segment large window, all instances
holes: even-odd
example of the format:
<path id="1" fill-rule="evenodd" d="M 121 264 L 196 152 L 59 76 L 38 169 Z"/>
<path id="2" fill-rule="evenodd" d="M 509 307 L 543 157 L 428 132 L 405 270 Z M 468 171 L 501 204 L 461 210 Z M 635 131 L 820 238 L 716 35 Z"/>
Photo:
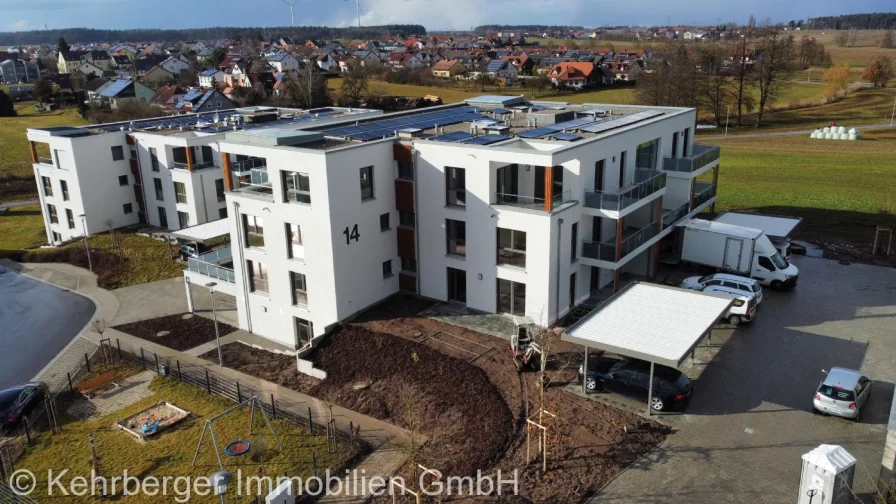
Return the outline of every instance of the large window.
<path id="1" fill-rule="evenodd" d="M 113 161 L 119 161 L 124 159 L 124 154 L 123 147 L 121 146 L 112 146 L 111 149 L 112 157 Z"/>
<path id="2" fill-rule="evenodd" d="M 303 241 L 301 227 L 297 225 L 286 223 L 286 230 L 288 245 L 288 257 L 292 259 L 302 259 L 304 255 L 303 252 Z"/>
<path id="3" fill-rule="evenodd" d="M 446 219 L 447 253 L 452 255 L 465 256 L 465 222 L 450 219 Z"/>
<path id="4" fill-rule="evenodd" d="M 247 260 L 247 269 L 249 276 L 250 291 L 266 294 L 269 292 L 268 281 L 268 274 L 266 266 L 262 263 L 255 261 Z"/>
<path id="5" fill-rule="evenodd" d="M 70 229 L 74 229 L 75 227 L 75 221 L 73 213 L 71 209 L 66 209 L 65 211 L 67 220 L 68 228 Z"/>
<path id="6" fill-rule="evenodd" d="M 502 279 L 497 279 L 497 303 L 499 312 L 521 316 L 525 316 L 525 308 L 526 288 L 525 284 Z"/>
<path id="7" fill-rule="evenodd" d="M 368 166 L 366 167 L 360 168 L 360 178 L 361 200 L 373 199 L 374 195 L 373 170 L 373 166 Z"/>
<path id="8" fill-rule="evenodd" d="M 180 228 L 183 229 L 189 227 L 189 214 L 185 212 L 179 211 L 177 212 L 178 216 L 178 219 Z"/>
<path id="9" fill-rule="evenodd" d="M 454 301 L 462 303 L 466 303 L 466 271 L 448 267 L 447 270 L 447 297 L 449 301 Z"/>
<path id="10" fill-rule="evenodd" d="M 60 180 L 60 188 L 61 186 L 62 197 L 63 201 L 69 201 L 69 193 L 67 183 L 65 180 Z"/>
<path id="11" fill-rule="evenodd" d="M 656 169 L 659 143 L 659 139 L 655 139 L 648 142 L 646 142 L 638 146 L 636 156 L 636 167 L 641 168 Z"/>
<path id="12" fill-rule="evenodd" d="M 578 256 L 578 223 L 573 223 L 571 227 L 571 251 L 570 255 L 571 261 L 577 260 Z"/>
<path id="13" fill-rule="evenodd" d="M 292 292 L 292 305 L 301 305 L 308 306 L 307 291 L 306 278 L 304 274 L 293 272 L 289 272 Z"/>
<path id="14" fill-rule="evenodd" d="M 215 179 L 215 185 L 217 200 L 219 202 L 225 201 L 225 188 L 224 179 Z"/>
<path id="15" fill-rule="evenodd" d="M 158 207 L 158 211 L 159 217 L 160 227 L 164 228 L 168 228 L 168 224 L 166 211 L 164 207 Z"/>
<path id="16" fill-rule="evenodd" d="M 299 347 L 307 346 L 311 341 L 313 337 L 313 326 L 311 321 L 296 317 L 295 321 L 297 342 Z"/>
<path id="17" fill-rule="evenodd" d="M 259 248 L 263 249 L 265 245 L 263 230 L 263 221 L 261 217 L 259 217 L 243 214 L 243 221 L 246 246 L 252 248 Z"/>
<path id="18" fill-rule="evenodd" d="M 151 170 L 157 172 L 159 171 L 159 162 L 157 154 L 157 150 L 154 148 L 149 148 L 150 159 L 151 163 Z"/>
<path id="19" fill-rule="evenodd" d="M 413 163 L 409 161 L 398 161 L 398 178 L 403 179 L 413 180 L 414 178 Z"/>
<path id="20" fill-rule="evenodd" d="M 498 239 L 497 263 L 500 264 L 516 266 L 525 268 L 526 258 L 526 232 L 499 228 L 497 229 Z"/>
<path id="21" fill-rule="evenodd" d="M 58 223 L 58 217 L 55 205 L 49 204 L 47 206 L 48 215 L 49 215 L 50 222 L 55 224 Z"/>
<path id="22" fill-rule="evenodd" d="M 285 191 L 284 198 L 285 202 L 290 202 L 311 204 L 310 185 L 309 175 L 302 173 L 290 172 L 282 171 L 282 176 L 283 186 Z"/>
<path id="23" fill-rule="evenodd" d="M 164 199 L 163 194 L 162 180 L 159 178 L 154 178 L 153 180 L 154 184 L 155 194 L 157 200 L 161 201 Z"/>
<path id="24" fill-rule="evenodd" d="M 187 194 L 185 184 L 181 182 L 174 182 L 175 193 L 176 197 L 176 203 L 187 203 Z"/>
<path id="25" fill-rule="evenodd" d="M 50 178 L 42 175 L 41 179 L 43 187 L 44 195 L 46 197 L 52 197 L 53 195 L 52 183 Z"/>
<path id="26" fill-rule="evenodd" d="M 446 167 L 446 204 L 452 206 L 457 206 L 464 207 L 466 198 L 465 189 L 465 170 L 461 168 Z"/>

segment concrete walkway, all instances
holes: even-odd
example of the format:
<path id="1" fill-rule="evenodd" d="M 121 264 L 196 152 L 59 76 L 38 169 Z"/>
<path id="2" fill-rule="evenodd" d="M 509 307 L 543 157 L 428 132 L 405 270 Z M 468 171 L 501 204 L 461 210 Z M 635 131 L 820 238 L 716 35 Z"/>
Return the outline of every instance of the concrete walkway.
<path id="1" fill-rule="evenodd" d="M 39 199 L 34 200 L 29 200 L 19 201 L 0 203 L 0 210 L 10 208 L 41 204 Z"/>
<path id="2" fill-rule="evenodd" d="M 93 299 L 99 307 L 97 316 L 113 322 L 111 325 L 157 317 L 186 311 L 186 296 L 182 279 L 173 279 L 111 291 L 97 287 L 96 276 L 84 269 L 61 263 L 12 265 L 10 267 L 26 274 L 41 277 L 48 270 L 61 273 L 64 278 L 77 277 L 78 292 Z M 157 355 L 160 360 L 179 361 L 183 364 L 207 368 L 222 378 L 238 382 L 262 394 L 265 398 L 274 397 L 279 408 L 294 409 L 296 413 L 305 415 L 310 407 L 314 417 L 320 419 L 328 418 L 331 410 L 330 404 L 316 398 L 228 368 L 223 368 L 212 362 L 150 342 L 110 328 L 102 336 L 121 346 L 122 351 L 139 354 L 141 347 L 147 355 Z M 379 476 L 386 480 L 397 472 L 406 459 L 405 455 L 395 448 L 395 441 L 406 434 L 406 430 L 342 407 L 332 405 L 332 414 L 339 428 L 345 430 L 350 422 L 360 430 L 360 437 L 371 446 L 374 451 L 356 466 L 356 474 L 368 478 Z M 321 502 L 363 502 L 365 496 L 326 496 Z M 99 345 L 100 335 L 86 330 L 82 337 Z M 359 480 L 355 488 L 363 488 Z M 369 493 L 369 484 L 363 489 Z"/>

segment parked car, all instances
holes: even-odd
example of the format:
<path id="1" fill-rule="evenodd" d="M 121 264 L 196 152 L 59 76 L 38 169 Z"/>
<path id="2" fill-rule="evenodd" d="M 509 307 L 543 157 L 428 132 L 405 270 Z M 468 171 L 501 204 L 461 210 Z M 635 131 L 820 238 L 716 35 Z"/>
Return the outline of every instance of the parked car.
<path id="1" fill-rule="evenodd" d="M 47 385 L 41 382 L 31 382 L 24 385 L 17 386 L 6 390 L 0 391 L 0 432 L 9 432 L 14 430 L 20 426 L 23 418 L 35 410 L 43 401 L 47 393 Z"/>
<path id="2" fill-rule="evenodd" d="M 851 419 L 859 422 L 861 410 L 870 395 L 873 384 L 872 380 L 859 371 L 843 368 L 835 367 L 830 369 L 816 391 L 813 402 L 813 410 L 819 412 Z"/>
<path id="3" fill-rule="evenodd" d="M 737 289 L 756 296 L 757 305 L 762 302 L 763 296 L 762 286 L 757 280 L 741 276 L 723 273 L 715 273 L 710 275 L 690 277 L 681 282 L 680 287 L 688 289 L 701 291 L 710 286 L 719 286 Z"/>
<path id="4" fill-rule="evenodd" d="M 712 293 L 722 295 L 733 298 L 734 302 L 723 316 L 732 325 L 737 326 L 744 322 L 748 322 L 752 321 L 756 314 L 758 306 L 755 295 L 734 288 L 719 286 L 710 286 L 702 290 L 706 293 Z"/>
<path id="5" fill-rule="evenodd" d="M 590 357 L 588 364 L 587 377 L 583 376 L 584 370 L 580 365 L 578 374 L 580 382 L 584 379 L 586 392 L 609 391 L 645 400 L 648 394 L 650 371 L 650 363 L 634 359 L 618 359 L 602 357 Z M 653 395 L 650 402 L 651 408 L 656 411 L 675 410 L 682 410 L 691 400 L 693 388 L 688 377 L 676 369 L 660 365 L 655 365 Z"/>

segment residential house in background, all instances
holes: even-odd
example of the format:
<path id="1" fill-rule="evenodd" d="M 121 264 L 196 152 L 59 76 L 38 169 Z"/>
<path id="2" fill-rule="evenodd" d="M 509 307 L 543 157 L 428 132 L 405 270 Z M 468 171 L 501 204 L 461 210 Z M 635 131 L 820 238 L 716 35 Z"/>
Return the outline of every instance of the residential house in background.
<path id="1" fill-rule="evenodd" d="M 493 60 L 486 66 L 486 72 L 492 77 L 509 83 L 516 80 L 518 73 L 517 69 L 510 61 L 502 60 Z"/>
<path id="2" fill-rule="evenodd" d="M 92 64 L 104 71 L 112 70 L 113 66 L 111 57 L 105 50 L 91 50 L 83 54 L 80 58 L 81 60 Z"/>
<path id="3" fill-rule="evenodd" d="M 32 82 L 39 80 L 40 76 L 38 65 L 27 60 L 16 58 L 11 58 L 0 62 L 0 83 L 7 84 L 12 84 Z"/>
<path id="4" fill-rule="evenodd" d="M 580 90 L 590 86 L 595 83 L 595 64 L 588 62 L 563 62 L 557 64 L 549 71 L 547 75 L 555 87 Z"/>
<path id="5" fill-rule="evenodd" d="M 174 107 L 174 110 L 178 112 L 192 112 L 196 113 L 231 110 L 237 106 L 227 97 L 217 90 L 207 90 L 191 88 L 186 93 Z"/>
<path id="6" fill-rule="evenodd" d="M 101 77 L 105 74 L 104 70 L 98 67 L 89 61 L 82 61 L 82 63 L 75 68 L 71 73 L 79 72 L 85 75 L 92 75 L 95 77 Z"/>
<path id="7" fill-rule="evenodd" d="M 213 82 L 216 82 L 219 88 L 225 86 L 224 72 L 218 69 L 209 69 L 198 74 L 198 83 L 201 88 L 211 88 Z"/>
<path id="8" fill-rule="evenodd" d="M 167 85 L 159 88 L 150 99 L 150 103 L 155 106 L 168 110 L 174 110 L 174 107 L 180 102 L 182 98 L 187 92 L 178 86 Z"/>
<path id="9" fill-rule="evenodd" d="M 284 72 L 288 70 L 299 70 L 300 66 L 297 58 L 288 52 L 280 52 L 265 59 L 269 65 L 275 72 Z"/>
<path id="10" fill-rule="evenodd" d="M 176 77 L 178 75 L 189 68 L 189 63 L 184 60 L 182 56 L 172 56 L 167 58 L 158 65 Z"/>
<path id="11" fill-rule="evenodd" d="M 434 77 L 445 78 L 451 79 L 457 76 L 465 74 L 468 70 L 466 66 L 455 59 L 451 60 L 443 60 L 436 63 L 432 68 L 432 73 Z"/>
<path id="12" fill-rule="evenodd" d="M 155 66 L 141 75 L 141 79 L 145 82 L 157 85 L 160 84 L 173 82 L 175 79 L 175 75 L 160 66 Z"/>
<path id="13" fill-rule="evenodd" d="M 120 80 L 116 81 L 112 81 L 98 90 L 99 99 L 103 103 L 108 103 L 112 109 L 118 108 L 122 103 L 130 101 L 146 102 L 150 100 L 156 92 L 153 89 L 140 82 L 132 80 Z"/>
<path id="14" fill-rule="evenodd" d="M 58 53 L 57 66 L 58 72 L 64 74 L 69 74 L 73 72 L 75 68 L 85 62 L 81 58 L 87 51 L 62 51 Z"/>
<path id="15" fill-rule="evenodd" d="M 516 68 L 519 75 L 533 75 L 535 67 L 535 61 L 527 55 L 520 55 L 516 56 L 513 55 L 509 56 L 505 56 L 503 59 L 510 62 Z"/>

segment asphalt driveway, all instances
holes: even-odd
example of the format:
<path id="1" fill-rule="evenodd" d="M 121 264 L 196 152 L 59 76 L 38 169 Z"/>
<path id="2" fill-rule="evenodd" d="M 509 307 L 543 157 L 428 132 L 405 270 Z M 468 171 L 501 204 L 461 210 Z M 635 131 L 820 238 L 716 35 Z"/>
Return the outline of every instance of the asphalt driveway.
<path id="1" fill-rule="evenodd" d="M 700 348 L 695 364 L 682 368 L 694 379 L 696 394 L 686 414 L 662 417 L 677 430 L 663 445 L 635 467 L 621 474 L 596 498 L 596 502 L 655 503 L 795 502 L 799 482 L 800 456 L 822 443 L 842 445 L 858 459 L 853 491 L 863 502 L 870 503 L 880 466 L 896 374 L 896 269 L 859 265 L 842 265 L 829 260 L 798 257 L 793 261 L 800 269 L 800 285 L 792 292 L 778 293 L 767 290 L 756 321 L 739 329 L 715 330 L 711 347 Z M 875 381 L 871 397 L 862 412 L 861 423 L 812 414 L 811 400 L 825 369 L 832 366 L 851 367 L 867 372 Z"/>
<path id="2" fill-rule="evenodd" d="M 30 380 L 39 372 L 62 350 L 70 343 L 90 320 L 95 310 L 94 302 L 84 297 L 43 283 L 6 269 L 0 266 L 0 390 Z"/>

